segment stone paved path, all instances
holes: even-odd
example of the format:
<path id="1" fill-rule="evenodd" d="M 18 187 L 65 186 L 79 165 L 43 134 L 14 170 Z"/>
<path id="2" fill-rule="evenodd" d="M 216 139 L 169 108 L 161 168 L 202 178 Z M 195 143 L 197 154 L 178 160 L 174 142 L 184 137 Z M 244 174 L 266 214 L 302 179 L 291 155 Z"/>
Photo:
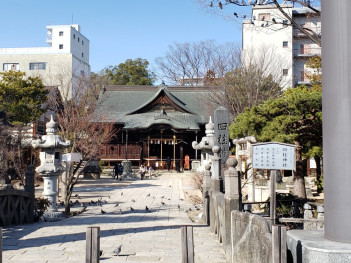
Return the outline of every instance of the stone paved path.
<path id="1" fill-rule="evenodd" d="M 3 251 L 3 262 L 34 262 L 38 263 L 45 262 L 85 262 L 85 235 L 87 226 L 100 226 L 100 247 L 103 252 L 100 262 L 154 262 L 181 263 L 180 225 L 194 225 L 195 262 L 200 263 L 225 263 L 225 256 L 221 246 L 207 226 L 192 223 L 185 211 L 189 206 L 184 199 L 184 190 L 190 186 L 183 186 L 183 182 L 189 181 L 190 174 L 173 174 L 165 174 L 156 178 L 134 181 L 125 187 L 111 185 L 100 189 L 101 197 L 108 202 L 101 206 L 89 206 L 86 212 L 76 216 L 55 222 L 42 222 L 29 225 L 4 228 Z M 113 256 L 112 251 L 122 243 L 122 250 L 119 256 Z M 89 189 L 83 188 L 76 188 L 84 192 L 85 197 L 89 198 Z M 96 187 L 91 198 L 95 200 L 97 196 Z M 146 212 L 146 206 L 150 208 L 150 212 Z M 101 214 L 101 208 L 107 213 Z"/>

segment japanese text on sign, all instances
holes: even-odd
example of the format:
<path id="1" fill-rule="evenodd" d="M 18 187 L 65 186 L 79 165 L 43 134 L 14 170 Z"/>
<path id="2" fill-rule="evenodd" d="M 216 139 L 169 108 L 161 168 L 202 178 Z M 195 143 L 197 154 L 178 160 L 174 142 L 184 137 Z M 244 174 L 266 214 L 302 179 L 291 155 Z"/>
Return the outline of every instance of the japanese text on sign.
<path id="1" fill-rule="evenodd" d="M 295 149 L 294 145 L 275 143 L 264 143 L 260 144 L 253 145 L 253 168 L 260 169 L 266 169 L 287 170 L 295 170 Z"/>

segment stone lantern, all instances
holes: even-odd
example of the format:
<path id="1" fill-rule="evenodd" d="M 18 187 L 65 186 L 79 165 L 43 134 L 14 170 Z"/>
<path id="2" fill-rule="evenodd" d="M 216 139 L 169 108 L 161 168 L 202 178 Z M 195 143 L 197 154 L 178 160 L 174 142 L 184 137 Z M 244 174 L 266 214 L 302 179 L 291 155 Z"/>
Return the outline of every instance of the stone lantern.
<path id="1" fill-rule="evenodd" d="M 209 122 L 205 126 L 206 131 L 205 129 L 206 136 L 202 137 L 201 142 L 199 143 L 195 142 L 197 141 L 192 142 L 192 145 L 193 149 L 202 151 L 201 152 L 201 164 L 198 170 L 198 171 L 203 172 L 205 171 L 205 166 L 211 162 L 211 158 L 213 155 L 212 149 L 215 144 L 216 139 L 214 133 L 214 123 L 213 123 L 210 115 L 210 118 Z"/>
<path id="2" fill-rule="evenodd" d="M 57 185 L 58 177 L 65 171 L 65 167 L 62 164 L 62 149 L 70 146 L 70 141 L 64 142 L 61 136 L 57 135 L 57 124 L 58 123 L 54 122 L 52 115 L 50 121 L 46 125 L 46 135 L 43 135 L 41 139 L 33 140 L 31 145 L 35 148 L 40 148 L 40 166 L 36 168 L 36 172 L 43 176 L 44 180 L 44 187 L 43 196 L 49 200 L 50 204 L 48 210 L 44 215 L 44 219 L 47 221 L 54 221 L 59 219 L 62 217 L 62 213 L 58 211 L 56 203 L 57 193 Z"/>

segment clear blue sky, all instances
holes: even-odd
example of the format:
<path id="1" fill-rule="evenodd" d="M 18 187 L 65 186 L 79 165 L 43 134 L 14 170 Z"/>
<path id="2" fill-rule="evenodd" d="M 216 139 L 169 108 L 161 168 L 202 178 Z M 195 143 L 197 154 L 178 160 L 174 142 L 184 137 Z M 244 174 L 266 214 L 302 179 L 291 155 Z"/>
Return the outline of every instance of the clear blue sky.
<path id="1" fill-rule="evenodd" d="M 0 48 L 19 47 L 38 47 L 47 46 L 45 41 L 47 24 L 55 25 L 72 24 L 72 16 L 73 23 L 81 25 L 81 31 L 90 41 L 90 63 L 92 72 L 96 72 L 109 65 L 117 65 L 128 59 L 135 59 L 139 57 L 148 60 L 153 68 L 155 58 L 164 55 L 168 50 L 168 46 L 174 42 L 195 42 L 215 39 L 218 45 L 227 42 L 234 42 L 241 43 L 241 24 L 225 21 L 222 17 L 211 14 L 194 0 L 102 0 L 98 1 L 84 0 L 35 0 L 31 1 L 25 0 L 11 0 L 1 2 L 0 29 Z"/>

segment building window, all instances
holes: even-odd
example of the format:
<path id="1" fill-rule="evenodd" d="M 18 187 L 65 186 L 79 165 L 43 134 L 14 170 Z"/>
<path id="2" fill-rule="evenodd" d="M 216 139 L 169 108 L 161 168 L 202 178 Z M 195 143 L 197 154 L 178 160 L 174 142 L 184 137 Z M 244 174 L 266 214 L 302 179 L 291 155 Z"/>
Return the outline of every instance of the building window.
<path id="1" fill-rule="evenodd" d="M 73 39 L 75 39 L 75 34 L 73 34 Z"/>
<path id="2" fill-rule="evenodd" d="M 59 36 L 63 36 L 63 31 L 59 31 Z"/>
<path id="3" fill-rule="evenodd" d="M 261 21 L 268 21 L 272 20 L 270 18 L 270 13 L 262 13 L 258 15 L 258 20 Z"/>
<path id="4" fill-rule="evenodd" d="M 78 36 L 78 42 L 80 42 L 80 38 Z"/>
<path id="5" fill-rule="evenodd" d="M 84 45 L 84 41 L 82 39 L 82 45 Z"/>
<path id="6" fill-rule="evenodd" d="M 84 57 L 84 53 L 82 51 L 82 57 Z"/>
<path id="7" fill-rule="evenodd" d="M 32 70 L 45 70 L 46 68 L 46 62 L 37 62 L 33 63 L 30 63 L 29 65 L 29 69 Z"/>
<path id="8" fill-rule="evenodd" d="M 18 71 L 19 69 L 19 63 L 4 63 L 3 66 L 3 71 Z"/>
<path id="9" fill-rule="evenodd" d="M 288 41 L 283 41 L 283 48 L 287 48 L 288 46 Z"/>
<path id="10" fill-rule="evenodd" d="M 283 69 L 283 76 L 287 76 L 288 74 L 288 69 Z"/>
<path id="11" fill-rule="evenodd" d="M 63 44 L 60 44 L 59 47 L 59 49 L 63 49 Z"/>
<path id="12" fill-rule="evenodd" d="M 283 20 L 283 25 L 285 28 L 288 24 L 288 20 Z"/>

